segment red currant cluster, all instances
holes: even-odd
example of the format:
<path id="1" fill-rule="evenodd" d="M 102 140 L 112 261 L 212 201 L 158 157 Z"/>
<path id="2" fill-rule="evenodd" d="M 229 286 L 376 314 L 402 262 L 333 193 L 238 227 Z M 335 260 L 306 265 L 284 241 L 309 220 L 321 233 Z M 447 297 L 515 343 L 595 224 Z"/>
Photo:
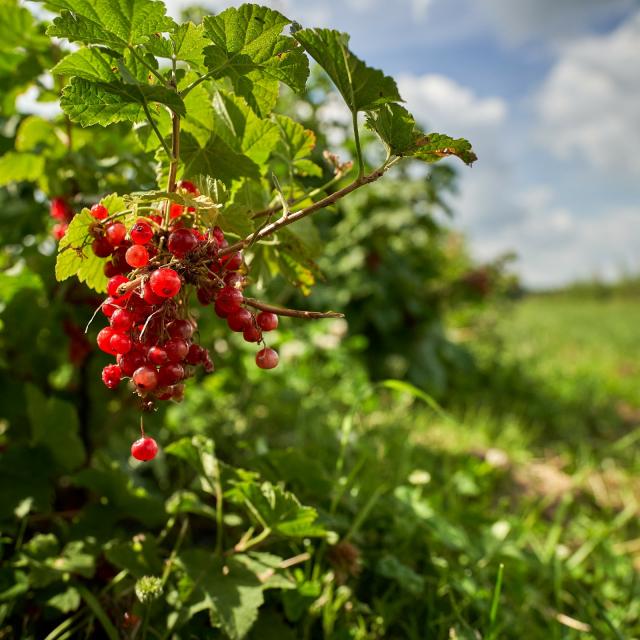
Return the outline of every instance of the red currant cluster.
<path id="1" fill-rule="evenodd" d="M 146 400 L 182 400 L 184 393 L 184 380 L 193 375 L 198 364 L 207 372 L 214 370 L 209 351 L 193 340 L 198 325 L 189 313 L 186 288 L 195 287 L 198 301 L 203 305 L 213 304 L 215 313 L 226 320 L 231 331 L 241 332 L 246 342 L 263 343 L 263 333 L 276 329 L 279 317 L 270 311 L 252 312 L 248 308 L 242 291 L 246 284 L 244 261 L 241 252 L 219 255 L 228 244 L 221 229 L 216 227 L 202 231 L 195 226 L 195 210 L 172 204 L 167 225 L 161 211 L 135 220 L 127 227 L 119 218 L 118 211 L 112 214 L 100 203 L 90 209 L 96 222 L 91 229 L 93 251 L 97 257 L 110 258 L 104 268 L 108 278 L 108 297 L 100 307 L 110 323 L 98 333 L 97 342 L 100 349 L 116 357 L 116 363 L 103 368 L 102 381 L 111 389 L 117 387 L 123 377 L 131 378 L 136 393 Z M 277 352 L 264 346 L 256 355 L 257 366 L 266 369 L 274 368 L 278 362 Z M 178 188 L 194 196 L 198 195 L 196 186 L 184 180 Z"/>
<path id="2" fill-rule="evenodd" d="M 61 240 L 64 236 L 67 230 L 69 224 L 74 215 L 74 212 L 67 201 L 64 197 L 54 197 L 50 202 L 50 217 L 57 221 L 52 228 L 52 234 L 57 241 Z"/>

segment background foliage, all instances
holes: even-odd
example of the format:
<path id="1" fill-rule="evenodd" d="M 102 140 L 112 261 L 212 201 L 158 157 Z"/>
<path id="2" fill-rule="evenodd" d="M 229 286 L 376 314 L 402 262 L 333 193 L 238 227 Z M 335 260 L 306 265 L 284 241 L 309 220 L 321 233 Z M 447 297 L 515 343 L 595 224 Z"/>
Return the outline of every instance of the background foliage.
<path id="1" fill-rule="evenodd" d="M 504 263 L 475 265 L 448 221 L 447 195 L 458 179 L 450 165 L 436 166 L 422 179 L 398 170 L 334 208 L 296 235 L 296 261 L 258 254 L 256 285 L 275 303 L 344 310 L 348 320 L 317 324 L 283 323 L 276 340 L 282 355 L 281 367 L 268 374 L 253 367 L 253 354 L 206 312 L 199 319 L 201 333 L 215 349 L 217 373 L 190 384 L 185 401 L 151 415 L 147 427 L 166 446 L 152 465 L 134 465 L 127 454 L 137 429 L 138 407 L 126 389 L 112 394 L 99 381 L 104 357 L 92 347 L 98 327 L 83 329 L 101 298 L 74 280 L 55 282 L 49 198 L 64 196 L 77 211 L 105 194 L 155 188 L 157 164 L 147 125 L 133 131 L 129 123 L 82 128 L 58 114 L 45 118 L 23 113 L 15 99 L 31 86 L 42 103 L 57 101 L 62 81 L 43 74 L 56 64 L 71 76 L 69 59 L 25 8 L 1 0 L 1 200 L 0 469 L 0 637 L 5 638 L 445 638 L 633 638 L 640 634 L 638 603 L 637 368 L 631 356 L 637 343 L 638 304 L 633 298 L 607 289 L 605 302 L 584 290 L 514 303 L 515 283 L 504 272 Z M 287 92 L 278 99 L 281 113 L 295 114 L 301 98 L 312 104 L 302 124 L 317 134 L 315 147 L 302 141 L 303 154 L 271 159 L 262 176 L 276 174 L 284 185 L 292 162 L 304 187 L 318 187 L 334 177 L 321 155 L 331 123 L 318 121 L 316 108 L 327 98 L 328 81 L 317 77 L 302 98 Z M 230 85 L 250 103 L 227 97 L 248 120 L 270 111 L 275 98 L 269 74 L 296 82 L 302 64 L 274 23 L 273 50 L 295 58 L 284 70 L 269 56 L 257 76 L 252 50 L 240 50 Z M 109 32 L 103 43 L 130 64 L 125 44 L 149 37 L 164 19 L 153 4 L 143 3 L 150 11 L 125 41 L 116 19 L 99 7 Z M 212 43 L 204 60 L 193 53 L 199 32 L 187 27 L 180 55 L 215 72 L 229 42 L 219 39 L 220 18 L 204 23 Z M 144 100 L 176 98 L 142 89 L 104 88 L 128 78 L 116 63 L 121 79 L 101 77 L 98 86 L 137 118 Z M 198 149 L 227 144 L 236 159 L 261 152 L 221 129 L 206 141 L 195 123 L 191 130 L 194 164 L 204 160 Z M 242 183 L 229 202 L 229 231 L 243 231 L 241 197 L 255 210 L 254 194 Z M 82 40 L 88 24 L 64 12 L 53 30 Z M 396 106 L 377 111 L 375 126 L 407 116 Z M 372 97 L 343 92 L 354 111 L 369 106 Z M 375 158 L 380 149 L 366 133 L 361 141 L 365 159 Z M 71 105 L 76 87 L 93 80 L 78 75 L 64 94 Z M 81 16 L 74 1 L 50 4 Z M 254 167 L 238 159 L 239 170 L 255 181 Z M 298 244 L 313 237 L 313 260 Z M 89 109 L 83 124 L 107 117 Z M 342 44 L 321 31 L 327 48 Z M 84 68 L 75 52 L 75 70 Z"/>

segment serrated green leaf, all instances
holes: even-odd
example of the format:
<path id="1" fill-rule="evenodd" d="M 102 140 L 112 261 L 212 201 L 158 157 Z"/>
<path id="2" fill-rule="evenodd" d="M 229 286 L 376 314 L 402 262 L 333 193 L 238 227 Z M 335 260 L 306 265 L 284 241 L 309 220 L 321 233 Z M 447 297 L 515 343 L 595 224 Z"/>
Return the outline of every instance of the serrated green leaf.
<path id="1" fill-rule="evenodd" d="M 122 121 L 141 122 L 146 116 L 141 105 L 156 102 L 167 106 L 179 115 L 185 115 L 184 103 L 176 92 L 158 85 L 131 84 L 115 81 L 108 83 L 93 83 L 81 78 L 76 77 L 64 88 L 60 103 L 63 110 L 72 121 L 77 121 L 83 126 L 98 124 L 104 126 Z"/>
<path id="2" fill-rule="evenodd" d="M 280 139 L 274 153 L 292 169 L 296 175 L 305 175 L 322 176 L 322 169 L 308 159 L 316 144 L 316 138 L 315 134 L 287 116 L 276 114 L 274 118 L 280 133 Z"/>
<path id="3" fill-rule="evenodd" d="M 204 18 L 205 33 L 214 43 L 205 49 L 205 62 L 214 78 L 230 77 L 236 92 L 246 98 L 250 106 L 260 115 L 266 115 L 274 107 L 278 92 L 278 82 L 283 82 L 299 92 L 303 91 L 308 75 L 308 60 L 292 38 L 281 35 L 284 27 L 292 22 L 278 12 L 265 7 L 249 4 L 245 4 L 237 8 L 229 8 L 216 16 Z"/>
<path id="4" fill-rule="evenodd" d="M 223 208 L 218 222 L 222 229 L 236 234 L 244 238 L 253 231 L 254 224 L 250 217 L 252 213 L 258 212 L 267 206 L 265 190 L 259 180 L 248 179 L 241 182 L 233 191 L 230 200 Z"/>
<path id="5" fill-rule="evenodd" d="M 408 156 L 431 163 L 436 162 L 445 157 L 453 155 L 458 157 L 467 164 L 472 164 L 477 158 L 469 142 L 464 139 L 454 139 L 448 136 L 436 133 L 426 135 L 417 128 L 414 118 L 408 111 L 398 104 L 387 104 L 375 111 L 367 114 L 367 127 L 376 133 L 387 147 L 391 155 L 402 156 Z"/>
<path id="6" fill-rule="evenodd" d="M 192 600 L 200 604 L 200 609 L 207 608 L 212 611 L 212 618 L 231 640 L 242 640 L 248 633 L 256 621 L 259 609 L 264 601 L 262 584 L 256 575 L 235 558 L 231 558 L 224 562 L 207 551 L 194 549 L 180 553 L 179 560 L 188 584 L 192 586 Z"/>
<path id="7" fill-rule="evenodd" d="M 121 49 L 131 45 L 145 44 L 152 34 L 171 31 L 176 24 L 166 16 L 164 3 L 156 0 L 96 0 L 92 2 L 85 0 L 46 0 L 47 5 L 61 11 L 62 15 L 56 19 L 48 30 L 48 34 L 87 44 L 103 44 Z"/>
<path id="8" fill-rule="evenodd" d="M 49 449 L 54 459 L 61 469 L 68 472 L 78 467 L 84 462 L 85 456 L 84 446 L 79 436 L 79 424 L 76 412 L 72 405 L 54 397 L 47 398 L 33 385 L 26 386 L 27 409 L 31 423 L 32 441 L 34 445 L 41 445 Z"/>
<path id="9" fill-rule="evenodd" d="M 160 36 L 152 37 L 147 45 L 149 49 L 155 56 L 166 58 L 171 58 L 175 55 L 176 59 L 187 62 L 193 67 L 200 68 L 204 66 L 204 58 L 203 51 L 210 43 L 204 35 L 204 30 L 202 25 L 197 25 L 190 22 L 184 24 L 180 24 L 171 35 L 169 39 Z"/>
<path id="10" fill-rule="evenodd" d="M 200 174 L 221 180 L 226 185 L 230 185 L 235 181 L 248 177 L 259 180 L 259 167 L 248 157 L 231 149 L 222 139 L 215 135 L 211 136 L 205 146 L 200 146 L 195 138 L 191 134 L 185 133 L 181 135 L 181 159 L 183 163 L 183 175 L 195 175 Z"/>
<path id="11" fill-rule="evenodd" d="M 349 38 L 347 34 L 327 29 L 303 29 L 295 32 L 294 37 L 327 73 L 344 99 L 349 108 L 353 112 L 372 110 L 388 102 L 397 102 L 401 101 L 395 81 L 390 77 L 384 75 L 382 71 L 369 67 L 348 49 Z"/>
<path id="12" fill-rule="evenodd" d="M 107 287 L 107 279 L 104 273 L 105 259 L 99 258 L 91 251 L 89 240 L 89 229 L 95 222 L 88 209 L 82 209 L 72 220 L 62 241 L 60 242 L 55 271 L 56 278 L 59 282 L 75 275 L 80 281 L 85 283 L 92 289 L 98 292 L 105 292 Z"/>
<path id="13" fill-rule="evenodd" d="M 315 523 L 318 514 L 314 508 L 301 505 L 297 498 L 291 493 L 269 482 L 258 484 L 254 479 L 235 481 L 233 489 L 229 492 L 229 496 L 237 501 L 250 505 L 249 514 L 259 513 L 261 522 L 265 524 L 274 532 L 287 537 L 323 537 L 326 532 L 323 527 Z"/>
<path id="14" fill-rule="evenodd" d="M 37 181 L 44 170 L 45 162 L 45 158 L 41 155 L 30 153 L 7 152 L 0 159 L 0 186 L 4 186 L 13 182 L 19 182 L 23 181 L 32 182 Z"/>
<path id="15" fill-rule="evenodd" d="M 243 154 L 252 160 L 258 165 L 265 165 L 270 154 L 280 139 L 278 127 L 275 123 L 267 119 L 262 119 L 255 114 L 243 98 L 218 91 L 214 94 L 213 105 L 214 112 L 213 127 L 214 132 L 235 152 Z"/>
<path id="16" fill-rule="evenodd" d="M 90 48 L 84 47 L 65 56 L 51 71 L 53 74 L 71 77 L 78 77 L 94 82 L 103 82 L 108 83 L 118 79 L 116 72 L 118 61 L 122 58 L 110 51 L 93 47 Z"/>
<path id="17" fill-rule="evenodd" d="M 34 23 L 34 18 L 28 8 L 21 6 L 16 2 L 2 2 L 0 5 L 0 50 L 5 52 L 15 47 L 25 47 L 25 40 L 27 40 L 35 34 Z"/>

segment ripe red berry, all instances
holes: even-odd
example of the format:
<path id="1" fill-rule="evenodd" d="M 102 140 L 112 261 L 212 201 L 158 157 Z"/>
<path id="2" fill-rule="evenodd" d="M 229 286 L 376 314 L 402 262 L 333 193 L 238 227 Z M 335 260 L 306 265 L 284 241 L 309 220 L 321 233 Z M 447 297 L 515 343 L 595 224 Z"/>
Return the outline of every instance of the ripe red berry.
<path id="1" fill-rule="evenodd" d="M 97 257 L 104 258 L 110 256 L 113 252 L 113 248 L 109 241 L 104 237 L 101 236 L 95 239 L 92 243 L 92 249 L 94 253 Z"/>
<path id="2" fill-rule="evenodd" d="M 182 189 L 195 196 L 199 195 L 199 191 L 193 182 L 183 179 L 177 185 L 179 189 Z"/>
<path id="3" fill-rule="evenodd" d="M 256 363 L 259 368 L 266 369 L 271 369 L 276 367 L 278 363 L 279 359 L 277 352 L 270 348 L 264 348 L 257 352 L 256 357 Z"/>
<path id="4" fill-rule="evenodd" d="M 227 314 L 233 313 L 233 312 L 238 310 L 243 300 L 242 292 L 237 289 L 231 287 L 225 286 L 219 292 L 216 298 L 216 307 Z"/>
<path id="5" fill-rule="evenodd" d="M 130 234 L 131 239 L 134 244 L 141 245 L 147 244 L 153 237 L 154 233 L 150 224 L 143 220 L 138 220 L 131 229 Z"/>
<path id="6" fill-rule="evenodd" d="M 118 297 L 118 290 L 119 286 L 130 281 L 128 279 L 125 275 L 117 275 L 109 279 L 107 289 L 109 295 L 114 298 Z"/>
<path id="7" fill-rule="evenodd" d="M 170 362 L 182 362 L 188 353 L 189 349 L 188 343 L 184 340 L 180 338 L 173 338 L 164 344 L 164 349 Z"/>
<path id="8" fill-rule="evenodd" d="M 193 250 L 198 245 L 198 240 L 191 229 L 182 228 L 174 230 L 169 236 L 167 246 L 168 250 L 174 255 L 179 258 L 183 257 Z"/>
<path id="9" fill-rule="evenodd" d="M 216 226 L 212 231 L 212 234 L 215 241 L 219 248 L 223 248 L 227 242 L 225 238 L 224 233 L 220 227 Z"/>
<path id="10" fill-rule="evenodd" d="M 118 386 L 121 380 L 121 375 L 122 373 L 118 365 L 112 364 L 104 367 L 102 373 L 102 380 L 105 385 L 110 389 L 114 389 Z"/>
<path id="11" fill-rule="evenodd" d="M 110 327 L 105 327 L 98 333 L 97 338 L 97 343 L 99 348 L 106 353 L 113 355 L 117 353 L 111 345 L 111 338 L 115 335 L 115 331 Z"/>
<path id="12" fill-rule="evenodd" d="M 105 263 L 103 270 L 104 273 L 107 278 L 110 278 L 115 276 L 121 274 L 120 270 L 111 260 Z"/>
<path id="13" fill-rule="evenodd" d="M 168 361 L 168 357 L 166 352 L 163 348 L 156 346 L 152 346 L 148 351 L 147 356 L 149 361 L 153 364 L 159 366 L 164 364 Z"/>
<path id="14" fill-rule="evenodd" d="M 143 292 L 143 297 L 145 302 L 150 305 L 157 305 L 163 302 L 165 298 L 159 296 L 154 293 L 148 280 L 144 285 Z"/>
<path id="15" fill-rule="evenodd" d="M 227 316 L 227 323 L 230 329 L 235 332 L 242 332 L 252 321 L 252 315 L 247 309 L 241 308 Z"/>
<path id="16" fill-rule="evenodd" d="M 189 351 L 185 359 L 185 363 L 192 365 L 197 365 L 205 359 L 206 350 L 199 345 L 194 343 L 189 347 Z"/>
<path id="17" fill-rule="evenodd" d="M 151 391 L 157 387 L 158 383 L 157 374 L 155 369 L 145 365 L 140 367 L 134 371 L 132 378 L 138 389 L 142 391 Z"/>
<path id="18" fill-rule="evenodd" d="M 50 203 L 50 217 L 63 223 L 68 223 L 74 215 L 72 210 L 64 197 L 53 197 Z"/>
<path id="19" fill-rule="evenodd" d="M 248 342 L 259 342 L 262 337 L 262 333 L 258 327 L 252 322 L 244 328 L 243 333 L 244 340 Z"/>
<path id="20" fill-rule="evenodd" d="M 172 203 L 170 206 L 170 219 L 174 219 L 179 217 L 183 214 L 185 207 L 181 205 L 176 203 Z"/>
<path id="21" fill-rule="evenodd" d="M 59 241 L 64 237 L 68 228 L 68 223 L 58 223 L 53 226 L 52 231 L 54 238 Z"/>
<path id="22" fill-rule="evenodd" d="M 114 333 L 110 340 L 110 346 L 113 351 L 117 354 L 126 354 L 132 349 L 133 343 L 131 339 L 128 335 L 120 333 Z"/>
<path id="23" fill-rule="evenodd" d="M 270 331 L 276 329 L 278 326 L 278 316 L 274 313 L 262 311 L 257 315 L 256 320 L 259 327 L 264 331 Z"/>
<path id="24" fill-rule="evenodd" d="M 167 298 L 174 297 L 179 291 L 181 287 L 181 279 L 177 272 L 170 268 L 162 268 L 153 272 L 149 281 L 152 292 L 163 298 Z"/>
<path id="25" fill-rule="evenodd" d="M 123 374 L 126 376 L 132 376 L 136 370 L 146 365 L 146 361 L 142 353 L 138 351 L 131 351 L 126 354 L 120 355 L 117 357 L 117 361 Z"/>
<path id="26" fill-rule="evenodd" d="M 149 261 L 149 254 L 145 247 L 141 245 L 133 245 L 127 249 L 125 257 L 127 264 L 134 268 L 139 268 L 147 265 Z"/>
<path id="27" fill-rule="evenodd" d="M 106 207 L 99 203 L 92 206 L 90 211 L 92 216 L 98 220 L 104 220 L 109 216 L 109 212 Z"/>
<path id="28" fill-rule="evenodd" d="M 193 335 L 194 327 L 190 321 L 183 319 L 178 319 L 170 323 L 167 327 L 167 332 L 171 338 L 181 338 L 187 341 Z"/>
<path id="29" fill-rule="evenodd" d="M 160 367 L 158 371 L 158 384 L 163 387 L 171 385 L 176 383 L 183 379 L 185 374 L 183 366 L 178 363 L 172 362 Z"/>
<path id="30" fill-rule="evenodd" d="M 134 442 L 131 447 L 131 455 L 136 459 L 140 461 L 149 461 L 155 458 L 158 452 L 158 446 L 156 442 L 153 438 L 147 436 L 139 439 Z"/>
<path id="31" fill-rule="evenodd" d="M 103 313 L 106 317 L 111 317 L 118 307 L 114 298 L 109 297 L 101 304 L 101 309 Z"/>
<path id="32" fill-rule="evenodd" d="M 225 268 L 230 271 L 235 271 L 239 269 L 243 261 L 242 254 L 239 252 L 221 258 L 221 262 L 224 267 Z"/>
<path id="33" fill-rule="evenodd" d="M 125 238 L 126 234 L 126 227 L 121 222 L 117 222 L 108 226 L 105 231 L 106 237 L 110 244 L 115 247 L 119 246 Z"/>
<path id="34" fill-rule="evenodd" d="M 110 324 L 112 328 L 116 331 L 123 332 L 129 330 L 133 324 L 134 320 L 132 314 L 125 309 L 121 309 L 117 308 L 112 314 L 110 320 Z"/>

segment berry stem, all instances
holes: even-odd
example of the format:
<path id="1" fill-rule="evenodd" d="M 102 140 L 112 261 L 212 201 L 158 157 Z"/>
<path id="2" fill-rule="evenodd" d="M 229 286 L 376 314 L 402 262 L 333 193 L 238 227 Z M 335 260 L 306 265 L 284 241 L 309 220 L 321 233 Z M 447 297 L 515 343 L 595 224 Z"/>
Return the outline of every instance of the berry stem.
<path id="1" fill-rule="evenodd" d="M 143 417 L 141 414 L 140 419 L 140 425 L 141 437 L 144 438 L 145 438 L 145 434 L 143 421 Z"/>
<path id="2" fill-rule="evenodd" d="M 280 316 L 292 317 L 306 319 L 344 318 L 344 314 L 331 311 L 327 312 L 323 312 L 300 310 L 290 309 L 272 305 L 250 298 L 244 297 L 244 303 L 254 308 L 264 311 L 270 312 Z"/>

